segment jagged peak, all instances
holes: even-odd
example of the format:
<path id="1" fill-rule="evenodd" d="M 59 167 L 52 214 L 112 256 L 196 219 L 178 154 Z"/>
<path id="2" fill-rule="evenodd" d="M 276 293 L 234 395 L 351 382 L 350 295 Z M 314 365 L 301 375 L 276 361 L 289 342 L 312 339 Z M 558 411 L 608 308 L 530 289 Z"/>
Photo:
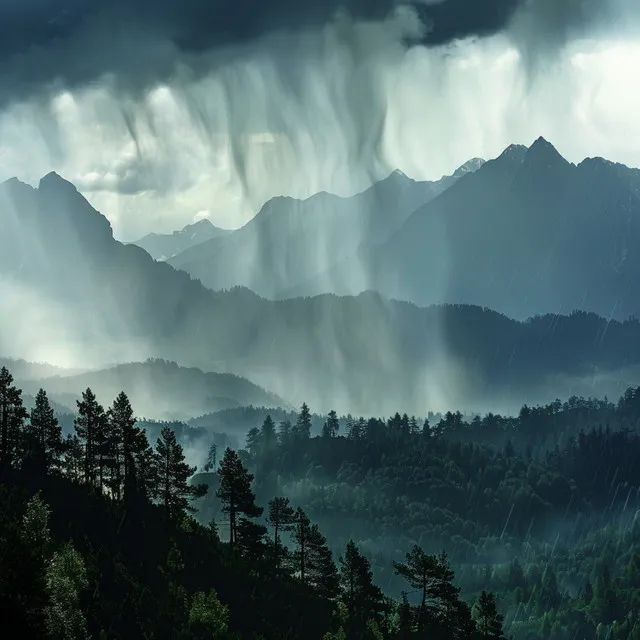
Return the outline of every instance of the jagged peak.
<path id="1" fill-rule="evenodd" d="M 476 157 L 469 160 L 459 167 L 456 170 L 452 175 L 455 177 L 460 177 L 465 174 L 472 173 L 476 171 L 484 165 L 486 161 L 483 158 Z"/>
<path id="2" fill-rule="evenodd" d="M 59 174 L 54 171 L 51 171 L 42 178 L 39 183 L 39 188 L 62 188 L 75 191 L 76 192 L 78 191 L 75 185 L 61 177 Z"/>
<path id="3" fill-rule="evenodd" d="M 536 160 L 537 162 L 542 161 L 547 164 L 570 164 L 557 150 L 552 144 L 543 137 L 539 137 L 530 147 L 526 155 L 528 161 Z"/>
<path id="4" fill-rule="evenodd" d="M 521 162 L 523 161 L 528 149 L 525 145 L 517 144 L 512 144 L 507 147 L 502 153 L 499 157 L 517 160 Z"/>

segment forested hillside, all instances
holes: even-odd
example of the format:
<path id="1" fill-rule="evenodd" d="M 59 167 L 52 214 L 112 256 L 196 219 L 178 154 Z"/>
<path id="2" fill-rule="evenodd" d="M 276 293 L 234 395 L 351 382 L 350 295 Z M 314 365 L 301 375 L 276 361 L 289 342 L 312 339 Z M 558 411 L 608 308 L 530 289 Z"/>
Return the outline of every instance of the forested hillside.
<path id="1" fill-rule="evenodd" d="M 374 575 L 386 592 L 398 598 L 406 587 L 392 567 L 416 543 L 428 553 L 449 552 L 463 596 L 471 601 L 485 589 L 493 590 L 506 617 L 505 630 L 515 640 L 583 638 L 639 638 L 640 605 L 640 471 L 636 465 L 640 452 L 640 389 L 629 389 L 615 404 L 605 400 L 576 398 L 539 407 L 524 407 L 516 418 L 490 414 L 465 420 L 460 413 L 448 413 L 430 424 L 399 413 L 387 420 L 358 418 L 339 419 L 334 412 L 328 416 L 321 436 L 309 438 L 305 407 L 295 423 L 284 421 L 277 430 L 269 419 L 248 434 L 245 458 L 255 475 L 258 499 L 266 501 L 271 494 L 282 494 L 304 505 L 310 517 L 318 522 L 335 551 L 352 538 L 372 557 Z M 203 499 L 202 513 L 210 515 L 220 508 L 211 495 Z"/>
<path id="2" fill-rule="evenodd" d="M 106 411 L 89 388 L 79 401 L 74 434 L 64 438 L 44 390 L 38 392 L 33 410 L 28 414 L 8 369 L 0 368 L 0 491 L 3 507 L 0 518 L 0 596 L 6 628 L 19 629 L 21 638 L 185 638 L 372 638 L 432 637 L 450 640 L 501 639 L 503 622 L 492 593 L 482 592 L 473 607 L 461 598 L 446 552 L 430 555 L 415 544 L 395 566 L 395 572 L 423 594 L 418 605 L 411 605 L 404 595 L 399 603 L 385 596 L 374 581 L 370 561 L 350 539 L 336 563 L 326 539 L 301 506 L 295 507 L 286 497 L 271 497 L 266 510 L 258 504 L 252 488 L 253 476 L 246 468 L 241 455 L 227 447 L 216 471 L 217 491 L 228 526 L 222 543 L 215 520 L 205 527 L 190 516 L 193 500 L 205 496 L 208 485 L 188 481 L 196 469 L 188 465 L 172 429 L 164 426 L 153 450 L 135 419 L 127 396 L 121 392 Z M 298 423 L 310 437 L 310 416 L 304 410 Z M 219 462 L 213 458 L 204 469 L 211 473 Z M 276 433 L 272 421 L 264 433 Z"/>

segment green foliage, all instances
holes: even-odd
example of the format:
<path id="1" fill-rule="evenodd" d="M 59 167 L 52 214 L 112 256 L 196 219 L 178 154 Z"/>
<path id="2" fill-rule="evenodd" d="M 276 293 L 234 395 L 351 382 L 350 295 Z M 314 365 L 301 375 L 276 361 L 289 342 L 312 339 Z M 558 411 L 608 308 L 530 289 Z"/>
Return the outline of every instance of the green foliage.
<path id="1" fill-rule="evenodd" d="M 228 631 L 229 612 L 227 606 L 222 604 L 219 600 L 216 591 L 212 589 L 207 593 L 201 592 L 194 593 L 189 611 L 189 617 L 188 622 L 190 635 L 193 640 L 220 640 L 227 637 Z"/>
<path id="2" fill-rule="evenodd" d="M 88 638 L 86 617 L 81 607 L 81 595 L 89 586 L 85 565 L 81 555 L 74 548 L 72 544 L 68 543 L 59 550 L 54 553 L 46 570 L 46 585 L 47 593 L 50 603 L 46 608 L 46 624 L 49 637 L 53 640 L 84 640 Z"/>

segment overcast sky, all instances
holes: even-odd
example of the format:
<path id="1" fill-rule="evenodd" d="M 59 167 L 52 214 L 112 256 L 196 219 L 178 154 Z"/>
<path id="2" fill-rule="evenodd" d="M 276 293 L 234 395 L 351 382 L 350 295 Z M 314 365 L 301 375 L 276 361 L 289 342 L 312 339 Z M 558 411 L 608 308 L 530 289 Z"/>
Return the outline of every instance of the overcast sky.
<path id="1" fill-rule="evenodd" d="M 323 189 L 347 194 L 398 167 L 414 178 L 438 178 L 474 156 L 493 157 L 511 143 L 529 144 L 543 134 L 572 162 L 596 155 L 640 167 L 640 2 L 633 0 L 415 0 L 410 7 L 391 0 L 323 0 L 310 4 L 289 0 L 0 0 L 0 180 L 15 176 L 32 184 L 53 169 L 74 183 L 111 221 L 118 237 L 129 241 L 152 230 L 166 232 L 204 216 L 223 227 L 239 227 L 273 194 L 304 196 Z"/>

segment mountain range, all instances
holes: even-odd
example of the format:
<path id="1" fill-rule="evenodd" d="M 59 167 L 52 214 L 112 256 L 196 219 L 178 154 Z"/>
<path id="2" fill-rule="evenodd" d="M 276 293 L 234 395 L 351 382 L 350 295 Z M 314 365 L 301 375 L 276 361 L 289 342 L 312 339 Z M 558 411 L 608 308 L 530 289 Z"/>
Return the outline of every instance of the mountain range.
<path id="1" fill-rule="evenodd" d="M 172 258 L 171 264 L 190 273 L 214 290 L 242 284 L 269 298 L 287 298 L 331 293 L 350 295 L 373 289 L 388 297 L 423 305 L 449 303 L 484 305 L 520 320 L 541 313 L 569 313 L 577 308 L 620 320 L 640 312 L 640 246 L 632 241 L 640 231 L 640 170 L 592 157 L 576 165 L 566 161 L 550 143 L 541 137 L 529 147 L 513 145 L 491 162 L 471 161 L 455 174 L 436 183 L 415 182 L 398 172 L 361 194 L 344 199 L 322 193 L 306 201 L 272 199 L 249 224 L 229 236 L 205 242 Z"/>
<path id="2" fill-rule="evenodd" d="M 203 219 L 170 234 L 163 234 L 151 233 L 132 243 L 142 248 L 154 258 L 159 261 L 164 261 L 199 244 L 218 237 L 223 237 L 231 233 L 231 230 L 222 229 L 215 226 L 207 219 Z"/>
<path id="3" fill-rule="evenodd" d="M 166 262 L 156 262 L 144 249 L 115 241 L 107 219 L 90 206 L 74 186 L 56 174 L 48 174 L 35 189 L 14 179 L 0 186 L 0 353 L 42 361 L 60 356 L 80 368 L 159 357 L 207 372 L 239 374 L 296 406 L 306 399 L 313 409 L 384 415 L 401 409 L 424 415 L 429 409 L 514 410 L 524 402 L 544 402 L 561 395 L 617 393 L 635 378 L 640 360 L 640 323 L 590 313 L 550 314 L 520 322 L 483 306 L 443 305 L 423 308 L 369 291 L 351 298 L 331 295 L 270 301 L 245 288 L 214 292 Z M 524 191 L 521 182 L 531 187 L 530 198 L 540 203 L 553 199 L 545 192 L 555 186 L 555 195 L 567 203 L 578 190 L 565 184 L 577 182 L 586 189 L 585 168 L 591 167 L 592 191 L 580 200 L 589 206 L 589 234 L 579 226 L 561 238 L 564 251 L 592 237 L 594 228 L 606 228 L 609 218 L 592 222 L 600 203 L 617 203 L 629 216 L 613 220 L 629 220 L 620 233 L 634 230 L 632 186 L 635 172 L 597 159 L 575 167 L 565 162 L 542 141 L 528 149 L 517 147 L 455 180 L 451 186 L 408 217 L 394 232 L 369 235 L 382 241 L 380 255 L 393 255 L 382 248 L 392 247 L 429 212 L 454 211 L 454 203 L 476 197 L 477 225 L 461 234 L 460 246 L 469 249 L 475 237 L 476 252 L 464 259 L 479 272 L 467 275 L 468 281 L 480 278 L 481 255 L 489 265 L 495 244 L 487 227 L 505 220 L 489 208 L 490 196 L 503 184 L 503 201 L 515 202 Z M 536 252 L 535 243 L 552 235 L 530 231 L 564 210 L 560 204 L 551 212 L 540 212 L 531 202 L 521 212 L 546 216 L 522 228 L 518 248 L 523 252 L 526 240 L 535 244 L 525 256 L 511 250 L 522 265 Z M 415 227 L 415 237 L 406 237 L 406 253 L 419 264 L 434 265 L 434 246 L 417 235 L 421 227 Z M 635 248 L 629 246 L 621 274 L 627 279 Z M 230 241 L 237 232 L 209 242 Z M 515 234 L 505 222 L 505 237 Z M 392 182 L 406 179 L 398 174 L 389 177 Z M 575 277 L 590 265 L 574 268 Z M 609 242 L 604 234 L 598 238 L 603 245 Z M 573 212 L 564 224 L 575 223 Z M 280 215 L 272 202 L 272 214 Z"/>
<path id="4" fill-rule="evenodd" d="M 209 240 L 172 257 L 168 262 L 175 267 L 186 271 L 214 291 L 237 286 L 246 286 L 260 295 L 274 299 L 291 288 L 315 276 L 356 252 L 361 245 L 369 246 L 383 242 L 399 229 L 414 210 L 443 192 L 463 176 L 482 166 L 483 160 L 473 159 L 461 167 L 452 175 L 435 182 L 414 181 L 398 170 L 365 191 L 348 198 L 322 192 L 302 201 L 288 197 L 278 197 L 268 201 L 251 221 L 230 235 Z"/>

